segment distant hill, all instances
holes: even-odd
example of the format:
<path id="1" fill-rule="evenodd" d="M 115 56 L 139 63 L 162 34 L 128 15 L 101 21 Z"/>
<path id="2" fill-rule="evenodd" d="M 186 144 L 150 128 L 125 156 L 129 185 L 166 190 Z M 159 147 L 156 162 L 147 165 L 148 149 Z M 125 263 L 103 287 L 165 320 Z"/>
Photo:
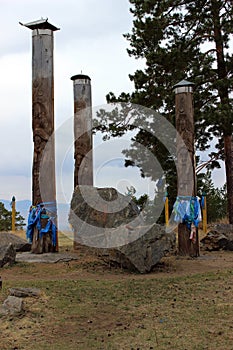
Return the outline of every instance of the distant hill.
<path id="1" fill-rule="evenodd" d="M 57 204 L 58 212 L 58 226 L 60 230 L 69 231 L 71 230 L 68 222 L 69 208 L 69 204 L 67 203 L 59 203 Z M 29 209 L 31 205 L 31 201 L 29 200 L 18 200 L 20 201 L 16 201 L 16 211 L 20 212 L 20 216 L 21 215 L 25 218 L 25 222 L 27 225 L 27 221 Z M 11 201 L 3 199 L 0 199 L 0 202 L 2 202 L 7 210 L 11 210 Z"/>

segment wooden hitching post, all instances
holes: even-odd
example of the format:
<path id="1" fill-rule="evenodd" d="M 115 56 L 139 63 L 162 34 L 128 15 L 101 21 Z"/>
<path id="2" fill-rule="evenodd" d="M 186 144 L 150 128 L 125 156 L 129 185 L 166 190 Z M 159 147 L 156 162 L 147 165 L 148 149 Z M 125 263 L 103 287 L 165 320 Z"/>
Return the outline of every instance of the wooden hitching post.
<path id="1" fill-rule="evenodd" d="M 176 195 L 185 197 L 196 196 L 197 192 L 196 184 L 194 140 L 194 123 L 193 100 L 193 83 L 183 80 L 174 86 L 175 92 L 176 116 L 176 128 L 178 133 L 181 137 L 181 139 L 177 138 L 177 182 L 178 190 Z M 198 229 L 196 229 L 196 238 L 193 242 L 190 238 L 190 231 L 186 224 L 180 223 L 178 226 L 178 251 L 179 255 L 190 256 L 199 256 L 199 248 Z"/>
<path id="2" fill-rule="evenodd" d="M 79 185 L 88 185 L 93 186 L 93 168 L 92 145 L 92 113 L 91 106 L 92 108 L 91 93 L 91 79 L 86 75 L 81 74 L 70 77 L 73 82 L 74 102 L 74 158 L 75 162 L 74 171 L 74 188 Z"/>
<path id="3" fill-rule="evenodd" d="M 203 231 L 206 235 L 207 231 L 207 201 L 206 194 L 203 193 L 202 195 L 204 198 L 204 206 L 202 207 L 203 223 Z"/>
<path id="4" fill-rule="evenodd" d="M 53 55 L 54 43 L 53 32 L 59 29 L 47 21 L 49 19 L 43 19 L 25 24 L 19 23 L 32 30 L 32 122 L 34 149 L 32 177 L 32 200 L 33 206 L 43 202 L 48 203 L 52 208 L 53 214 L 57 226 L 56 186 L 55 171 L 55 152 L 54 129 L 54 78 Z M 58 250 L 58 238 L 57 245 L 56 250 Z"/>
<path id="5" fill-rule="evenodd" d="M 169 201 L 167 191 L 165 194 L 165 225 L 168 226 L 169 226 Z"/>
<path id="6" fill-rule="evenodd" d="M 12 206 L 12 232 L 15 232 L 16 230 L 16 200 L 14 196 L 13 195 L 11 204 Z"/>
<path id="7" fill-rule="evenodd" d="M 73 125 L 74 129 L 74 158 L 75 162 L 74 169 L 74 188 L 80 185 L 84 185 L 93 186 L 93 175 L 92 136 L 92 109 L 91 86 L 91 80 L 89 76 L 81 74 L 70 77 L 73 82 L 74 110 L 74 121 Z M 78 238 L 74 237 L 74 249 L 78 249 Z"/>

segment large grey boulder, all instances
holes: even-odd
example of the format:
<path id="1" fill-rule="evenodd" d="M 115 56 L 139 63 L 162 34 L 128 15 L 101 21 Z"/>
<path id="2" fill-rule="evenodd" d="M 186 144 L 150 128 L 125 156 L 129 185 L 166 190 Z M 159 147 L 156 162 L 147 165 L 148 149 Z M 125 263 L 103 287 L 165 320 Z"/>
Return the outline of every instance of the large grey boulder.
<path id="1" fill-rule="evenodd" d="M 233 251 L 233 225 L 227 224 L 217 224 L 212 227 L 208 233 L 201 241 L 201 243 L 204 249 L 210 251 L 222 250 L 226 250 Z"/>
<path id="2" fill-rule="evenodd" d="M 124 228 L 128 224 L 134 227 L 142 224 L 143 222 L 142 217 L 136 204 L 132 200 L 130 196 L 125 196 L 121 194 L 114 188 L 97 188 L 90 186 L 77 186 L 74 191 L 71 203 L 69 221 L 72 226 L 74 233 L 74 240 L 79 243 L 89 246 L 102 248 L 122 245 L 125 243 L 119 232 L 116 234 L 115 230 L 120 227 Z"/>
<path id="3" fill-rule="evenodd" d="M 89 186 L 80 186 L 75 189 L 71 203 L 71 207 L 69 221 L 73 228 L 75 240 L 78 248 L 80 244 L 91 247 L 91 251 L 99 256 L 104 260 L 111 264 L 118 265 L 125 268 L 142 273 L 150 272 L 166 253 L 172 250 L 175 244 L 175 234 L 172 232 L 166 232 L 165 227 L 156 224 L 148 225 L 145 223 L 142 215 L 130 196 L 120 194 L 115 188 L 96 188 Z"/>
<path id="4" fill-rule="evenodd" d="M 2 266 L 7 265 L 12 266 L 15 262 L 16 255 L 16 251 L 13 245 L 10 242 L 10 244 L 6 246 L 0 247 L 0 267 L 4 267 Z"/>
<path id="5" fill-rule="evenodd" d="M 130 196 L 126 196 L 121 194 L 114 188 L 98 188 L 90 186 L 77 186 L 74 191 L 72 198 L 71 204 L 71 208 L 74 213 L 75 214 L 86 223 L 93 224 L 94 226 L 105 227 L 118 227 L 120 224 L 129 222 L 134 218 L 138 216 L 139 210 L 136 204 L 132 200 Z M 72 211 L 70 217 L 70 222 L 73 223 Z"/>
<path id="6" fill-rule="evenodd" d="M 31 249 L 31 244 L 27 242 L 27 240 L 17 236 L 17 235 L 7 232 L 0 232 L 0 247 L 4 246 L 8 246 L 11 243 L 14 247 L 16 251 L 17 252 L 21 252 L 30 251 Z"/>
<path id="7" fill-rule="evenodd" d="M 163 226 L 156 224 L 150 226 L 138 227 L 128 231 L 127 228 L 121 228 L 125 236 L 133 235 L 138 238 L 123 246 L 115 248 L 105 249 L 97 249 L 96 251 L 100 257 L 110 264 L 117 265 L 130 270 L 142 273 L 148 273 L 158 264 L 162 257 L 175 248 L 175 244 L 176 238 L 174 232 L 167 232 Z"/>

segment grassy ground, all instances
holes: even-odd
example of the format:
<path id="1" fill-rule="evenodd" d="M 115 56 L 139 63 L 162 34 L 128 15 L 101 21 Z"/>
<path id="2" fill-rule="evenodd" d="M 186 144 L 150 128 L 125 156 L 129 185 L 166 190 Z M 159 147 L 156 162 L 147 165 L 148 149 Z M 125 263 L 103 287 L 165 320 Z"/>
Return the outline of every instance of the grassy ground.
<path id="1" fill-rule="evenodd" d="M 157 349 L 180 350 L 233 350 L 233 253 L 209 253 L 204 255 L 199 259 L 194 259 L 170 257 L 165 258 L 157 269 L 148 275 L 131 274 L 121 269 L 111 269 L 96 258 L 89 257 L 80 251 L 77 255 L 78 260 L 68 263 L 46 264 L 38 264 L 18 263 L 14 266 L 1 269 L 1 273 L 3 280 L 3 289 L 0 293 L 0 303 L 8 296 L 10 287 L 40 287 L 42 294 L 38 299 L 26 298 L 24 302 L 24 314 L 17 316 L 5 316 L 0 318 L 0 326 L 1 334 L 0 349 L 44 350 L 48 349 L 65 350 L 87 349 L 137 350 Z M 65 237 L 59 237 L 65 244 L 62 249 L 70 251 L 72 242 Z"/>

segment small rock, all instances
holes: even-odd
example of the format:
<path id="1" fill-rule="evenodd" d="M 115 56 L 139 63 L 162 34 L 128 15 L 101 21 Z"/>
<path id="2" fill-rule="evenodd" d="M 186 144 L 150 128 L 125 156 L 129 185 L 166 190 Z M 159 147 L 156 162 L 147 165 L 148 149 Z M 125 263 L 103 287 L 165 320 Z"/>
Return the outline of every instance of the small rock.
<path id="1" fill-rule="evenodd" d="M 4 267 L 2 266 L 7 265 L 12 266 L 15 262 L 16 255 L 16 251 L 12 243 L 8 244 L 10 245 L 5 246 L 1 246 L 0 249 L 0 267 Z"/>
<path id="2" fill-rule="evenodd" d="M 36 297 L 40 296 L 41 292 L 39 289 L 35 288 L 13 288 L 9 289 L 11 297 L 12 296 L 19 297 L 19 298 L 26 297 Z"/>
<path id="3" fill-rule="evenodd" d="M 227 224 L 216 224 L 201 241 L 202 244 L 205 250 L 210 251 L 217 251 L 222 249 L 225 250 L 233 251 L 233 225 Z"/>
<path id="4" fill-rule="evenodd" d="M 142 324 L 138 326 L 138 328 L 145 329 L 145 328 L 144 324 Z"/>
<path id="5" fill-rule="evenodd" d="M 12 315 L 20 313 L 23 311 L 23 300 L 24 299 L 13 296 L 8 296 L 8 297 L 3 303 L 1 308 L 0 309 L 0 314 L 7 315 L 7 314 Z"/>

